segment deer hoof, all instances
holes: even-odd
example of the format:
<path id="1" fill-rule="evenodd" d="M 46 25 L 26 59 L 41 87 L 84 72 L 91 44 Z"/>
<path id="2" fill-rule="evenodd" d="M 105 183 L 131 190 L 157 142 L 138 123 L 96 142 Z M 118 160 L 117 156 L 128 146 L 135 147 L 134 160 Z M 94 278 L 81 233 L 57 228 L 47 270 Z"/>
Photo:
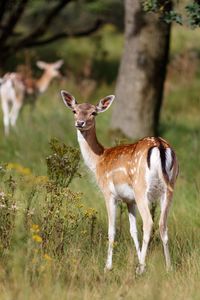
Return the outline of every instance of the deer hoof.
<path id="1" fill-rule="evenodd" d="M 107 264 L 104 268 L 104 273 L 106 273 L 112 270 L 112 266 L 109 266 Z"/>
<path id="2" fill-rule="evenodd" d="M 144 264 L 139 264 L 136 269 L 136 275 L 141 275 L 145 273 L 146 269 L 146 265 Z"/>

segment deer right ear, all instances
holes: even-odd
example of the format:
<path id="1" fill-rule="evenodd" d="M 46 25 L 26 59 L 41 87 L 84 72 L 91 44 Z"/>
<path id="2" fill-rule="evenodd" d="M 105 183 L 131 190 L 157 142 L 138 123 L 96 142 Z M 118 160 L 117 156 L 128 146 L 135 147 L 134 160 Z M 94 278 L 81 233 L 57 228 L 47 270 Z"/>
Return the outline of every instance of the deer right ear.
<path id="1" fill-rule="evenodd" d="M 77 103 L 74 97 L 74 96 L 71 95 L 71 94 L 64 90 L 62 90 L 61 93 L 62 98 L 64 103 L 68 108 L 73 109 L 74 107 Z"/>

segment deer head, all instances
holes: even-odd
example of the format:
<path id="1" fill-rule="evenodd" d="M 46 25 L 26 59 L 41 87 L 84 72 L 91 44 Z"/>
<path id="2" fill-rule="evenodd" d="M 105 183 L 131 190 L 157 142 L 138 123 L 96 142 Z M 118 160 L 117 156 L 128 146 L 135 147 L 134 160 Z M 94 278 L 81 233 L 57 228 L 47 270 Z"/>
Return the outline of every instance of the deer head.
<path id="1" fill-rule="evenodd" d="M 56 77 L 60 77 L 61 75 L 59 71 L 59 70 L 63 64 L 63 60 L 58 60 L 57 62 L 53 63 L 48 63 L 41 61 L 37 61 L 36 65 L 41 69 L 45 71 L 45 73 L 49 75 L 52 78 Z"/>
<path id="2" fill-rule="evenodd" d="M 105 97 L 106 98 L 101 99 L 97 105 L 95 105 L 87 103 L 78 104 L 75 98 L 71 94 L 66 91 L 62 90 L 61 95 L 65 105 L 74 113 L 75 127 L 81 131 L 86 131 L 93 127 L 94 127 L 95 121 L 95 117 L 96 115 L 105 111 L 110 107 L 115 97 L 114 95 L 110 95 Z"/>
<path id="3" fill-rule="evenodd" d="M 39 79 L 36 80 L 36 86 L 39 92 L 44 92 L 48 87 L 51 81 L 54 77 L 60 77 L 61 75 L 59 71 L 59 69 L 62 65 L 63 64 L 63 60 L 60 60 L 54 63 L 48 63 L 41 61 L 39 61 L 36 63 L 38 67 L 44 71 L 42 75 Z"/>

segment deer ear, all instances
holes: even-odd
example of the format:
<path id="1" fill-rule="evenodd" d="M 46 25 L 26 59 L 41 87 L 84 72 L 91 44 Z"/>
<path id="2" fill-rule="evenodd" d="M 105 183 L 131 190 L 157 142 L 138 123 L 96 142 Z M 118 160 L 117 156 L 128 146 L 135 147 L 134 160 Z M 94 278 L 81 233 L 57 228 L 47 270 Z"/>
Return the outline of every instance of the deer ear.
<path id="1" fill-rule="evenodd" d="M 54 64 L 53 62 L 53 67 L 56 69 L 58 69 L 63 65 L 64 61 L 63 60 L 60 60 L 56 61 Z"/>
<path id="2" fill-rule="evenodd" d="M 64 90 L 62 90 L 61 93 L 62 98 L 64 103 L 68 108 L 73 109 L 74 107 L 77 103 L 75 99 L 71 94 Z"/>
<path id="3" fill-rule="evenodd" d="M 36 64 L 38 68 L 42 69 L 46 69 L 47 63 L 46 63 L 42 61 L 37 61 Z"/>
<path id="4" fill-rule="evenodd" d="M 108 96 L 107 96 L 99 101 L 100 102 L 96 105 L 97 113 L 100 113 L 105 111 L 110 107 L 112 103 L 115 98 L 115 96 L 114 95 L 110 95 Z"/>

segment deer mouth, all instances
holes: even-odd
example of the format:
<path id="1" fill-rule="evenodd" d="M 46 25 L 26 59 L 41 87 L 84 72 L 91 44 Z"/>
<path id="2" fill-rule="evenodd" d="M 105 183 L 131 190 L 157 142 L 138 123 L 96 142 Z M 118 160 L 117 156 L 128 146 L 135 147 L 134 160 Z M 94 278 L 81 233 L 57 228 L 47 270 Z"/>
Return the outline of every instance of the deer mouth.
<path id="1" fill-rule="evenodd" d="M 76 125 L 75 127 L 80 130 L 82 129 L 83 130 L 86 128 L 84 126 Z"/>
<path id="2" fill-rule="evenodd" d="M 82 130 L 86 129 L 86 125 L 84 121 L 84 123 L 80 122 L 81 123 L 77 122 L 76 121 L 75 127 L 80 130 Z"/>

